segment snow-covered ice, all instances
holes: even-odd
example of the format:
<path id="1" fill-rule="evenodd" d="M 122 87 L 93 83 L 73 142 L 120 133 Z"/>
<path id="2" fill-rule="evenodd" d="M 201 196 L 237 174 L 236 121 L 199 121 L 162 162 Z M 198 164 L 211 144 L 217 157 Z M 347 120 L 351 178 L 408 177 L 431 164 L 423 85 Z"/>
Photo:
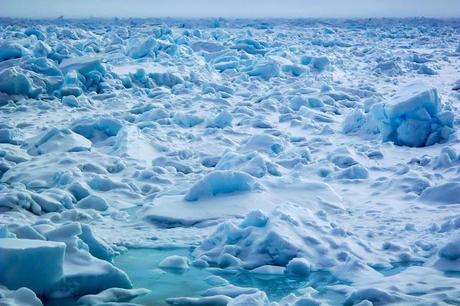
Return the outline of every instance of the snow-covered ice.
<path id="1" fill-rule="evenodd" d="M 61 18 L 54 20 L 0 19 L 0 305 L 290 305 L 453 305 L 460 304 L 460 146 L 458 138 L 460 91 L 460 20 L 399 19 L 312 20 L 308 19 L 245 20 L 219 19 L 106 19 L 70 20 Z"/>

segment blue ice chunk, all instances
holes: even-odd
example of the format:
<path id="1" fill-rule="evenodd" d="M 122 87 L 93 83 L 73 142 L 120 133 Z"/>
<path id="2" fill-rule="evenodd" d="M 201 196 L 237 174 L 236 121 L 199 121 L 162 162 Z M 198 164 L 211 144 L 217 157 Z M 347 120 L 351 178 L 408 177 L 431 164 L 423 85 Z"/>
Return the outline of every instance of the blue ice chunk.
<path id="1" fill-rule="evenodd" d="M 257 64 L 254 66 L 248 71 L 247 70 L 248 75 L 252 76 L 256 76 L 268 81 L 270 78 L 278 76 L 280 72 L 280 66 L 277 62 L 273 61 L 268 61 L 261 63 Z"/>
<path id="2" fill-rule="evenodd" d="M 81 88 L 74 86 L 65 86 L 59 91 L 59 95 L 64 96 L 62 97 L 69 96 L 79 96 L 83 94 L 83 90 Z"/>
<path id="3" fill-rule="evenodd" d="M 78 34 L 73 30 L 72 30 L 69 28 L 65 28 L 59 33 L 58 34 L 58 38 L 61 39 L 65 39 L 78 40 L 79 38 Z"/>
<path id="4" fill-rule="evenodd" d="M 315 97 L 309 97 L 308 100 L 308 106 L 312 108 L 317 108 L 322 107 L 324 106 L 324 102 L 320 99 Z"/>
<path id="5" fill-rule="evenodd" d="M 396 139 L 398 144 L 402 144 L 413 147 L 419 147 L 424 146 L 427 141 L 430 134 L 430 127 L 431 125 L 429 121 L 423 121 L 411 119 L 406 119 L 397 127 L 396 131 L 397 137 Z"/>
<path id="6" fill-rule="evenodd" d="M 447 139 L 452 132 L 453 118 L 453 113 L 448 111 L 441 111 L 441 103 L 436 89 L 422 82 L 417 82 L 406 86 L 397 93 L 390 102 L 373 105 L 371 109 L 371 113 L 373 117 L 377 122 L 384 141 L 392 141 L 398 145 L 403 145 L 415 147 L 420 147 L 433 144 Z"/>
<path id="7" fill-rule="evenodd" d="M 339 172 L 337 176 L 338 179 L 366 179 L 369 177 L 369 173 L 367 169 L 361 165 L 357 164 L 350 167 L 344 169 Z"/>
<path id="8" fill-rule="evenodd" d="M 0 92 L 12 95 L 23 95 L 35 98 L 41 93 L 42 89 L 40 88 L 34 88 L 32 80 L 28 76 L 26 71 L 18 67 L 13 67 L 2 70 L 0 73 Z"/>
<path id="9" fill-rule="evenodd" d="M 423 65 L 419 65 L 417 71 L 420 74 L 431 75 L 435 75 L 438 73 L 434 69 L 430 67 L 425 64 L 421 64 Z"/>
<path id="10" fill-rule="evenodd" d="M 90 195 L 88 188 L 86 187 L 82 184 L 78 182 L 76 182 L 74 183 L 68 187 L 68 189 L 76 199 L 78 201 Z"/>
<path id="11" fill-rule="evenodd" d="M 205 83 L 203 87 L 203 91 L 207 90 L 204 88 L 212 88 L 213 91 L 226 93 L 232 95 L 234 94 L 234 90 L 231 87 L 215 83 Z"/>
<path id="12" fill-rule="evenodd" d="M 324 102 L 320 99 L 315 97 L 308 97 L 301 95 L 297 95 L 290 99 L 289 102 L 290 108 L 295 111 L 299 111 L 302 106 L 307 107 L 315 108 L 322 107 L 324 106 Z"/>
<path id="13" fill-rule="evenodd" d="M 113 118 L 107 117 L 103 117 L 98 119 L 80 119 L 76 121 L 72 124 L 71 129 L 76 133 L 81 135 L 90 140 L 95 141 L 100 141 L 105 139 L 109 137 L 116 136 L 121 128 L 123 124 L 118 120 Z"/>
<path id="14" fill-rule="evenodd" d="M 27 54 L 27 51 L 20 45 L 16 43 L 6 41 L 2 41 L 1 43 L 0 41 L 0 62 L 3 61 L 10 59 L 19 58 Z"/>
<path id="15" fill-rule="evenodd" d="M 221 51 L 225 49 L 225 47 L 217 43 L 209 41 L 197 41 L 190 45 L 191 49 L 195 52 L 202 51 L 213 53 Z"/>
<path id="16" fill-rule="evenodd" d="M 173 119 L 176 124 L 184 128 L 190 128 L 199 124 L 203 122 L 203 118 L 200 117 L 196 115 L 188 113 L 176 113 Z"/>
<path id="17" fill-rule="evenodd" d="M 227 111 L 223 111 L 217 115 L 214 119 L 210 121 L 207 125 L 208 128 L 221 128 L 221 129 L 232 125 L 233 116 Z"/>
<path id="18" fill-rule="evenodd" d="M 239 227 L 244 228 L 252 226 L 257 227 L 264 227 L 267 223 L 269 219 L 261 210 L 254 210 L 247 214 L 245 218 L 239 225 Z"/>
<path id="19" fill-rule="evenodd" d="M 87 209 L 93 209 L 99 211 L 104 211 L 108 209 L 109 205 L 105 199 L 99 196 L 95 195 L 89 195 L 83 199 L 78 202 L 77 205 L 78 208 Z"/>
<path id="20" fill-rule="evenodd" d="M 5 128 L 0 128 L 0 143 L 4 143 L 17 144 L 17 142 L 15 139 L 15 132 L 13 129 Z"/>
<path id="21" fill-rule="evenodd" d="M 292 74 L 294 76 L 299 76 L 306 72 L 306 69 L 303 67 L 296 65 L 283 65 L 281 68 L 283 72 Z"/>
<path id="22" fill-rule="evenodd" d="M 384 74 L 390 76 L 397 76 L 401 74 L 402 74 L 402 70 L 398 63 L 393 60 L 389 60 L 387 61 L 383 61 L 379 63 L 378 64 L 375 69 L 376 72 L 380 74 Z"/>
<path id="23" fill-rule="evenodd" d="M 248 151 L 253 151 L 264 152 L 270 154 L 276 155 L 284 150 L 284 145 L 282 141 L 276 137 L 270 135 L 264 134 L 258 134 L 250 137 L 242 143 L 242 149 L 247 152 Z"/>
<path id="24" fill-rule="evenodd" d="M 325 56 L 321 56 L 319 57 L 314 57 L 311 62 L 311 63 L 313 67 L 314 68 L 319 71 L 324 71 L 330 64 L 330 59 Z"/>
<path id="25" fill-rule="evenodd" d="M 42 57 L 38 58 L 30 58 L 21 66 L 25 69 L 33 71 L 37 73 L 43 74 L 47 76 L 57 76 L 62 77 L 63 75 L 60 69 L 55 65 L 53 61 L 50 60 L 45 57 Z"/>
<path id="26" fill-rule="evenodd" d="M 342 124 L 342 131 L 344 134 L 348 134 L 354 132 L 355 132 L 361 128 L 365 123 L 366 122 L 366 118 L 363 112 L 361 111 L 356 109 L 356 110 L 351 111 L 346 117 Z"/>
<path id="27" fill-rule="evenodd" d="M 0 225 L 0 239 L 4 238 L 8 238 L 12 235 L 11 234 L 8 230 L 7 226 L 5 225 Z"/>
<path id="28" fill-rule="evenodd" d="M 218 170 L 237 170 L 245 172 L 253 176 L 258 178 L 262 177 L 266 175 L 268 171 L 268 166 L 266 162 L 262 156 L 256 152 L 254 152 L 247 154 L 241 154 L 230 152 L 224 154 L 215 167 L 217 171 Z"/>
<path id="29" fill-rule="evenodd" d="M 301 57 L 300 62 L 303 65 L 309 65 L 312 61 L 313 57 L 309 55 L 305 55 Z"/>
<path id="30" fill-rule="evenodd" d="M 81 75 L 79 76 L 76 71 L 72 70 L 74 71 L 69 71 L 65 76 L 63 85 L 59 92 L 60 96 L 68 96 L 72 95 L 76 97 L 80 96 L 83 92 L 82 88 L 83 84 L 82 82 Z"/>
<path id="31" fill-rule="evenodd" d="M 150 54 L 150 53 L 158 44 L 156 39 L 152 37 L 145 39 L 144 41 L 139 44 L 137 44 L 133 47 L 131 49 L 129 52 L 129 56 L 130 56 L 135 59 L 143 58 L 144 57 Z"/>
<path id="32" fill-rule="evenodd" d="M 219 71 L 222 72 L 229 69 L 237 69 L 239 65 L 239 63 L 240 62 L 232 60 L 234 61 L 228 61 L 218 62 L 214 64 L 214 68 Z"/>
<path id="33" fill-rule="evenodd" d="M 225 194 L 237 192 L 247 192 L 255 189 L 257 184 L 252 176 L 246 173 L 237 171 L 215 171 L 206 175 L 195 183 L 186 194 L 184 198 L 187 201 L 196 201 L 203 198 L 210 197 L 220 194 Z"/>
<path id="34" fill-rule="evenodd" d="M 63 96 L 61 100 L 62 104 L 66 105 L 70 107 L 79 107 L 80 105 L 78 101 L 75 96 L 71 95 L 65 95 L 67 96 Z"/>
<path id="35" fill-rule="evenodd" d="M 308 106 L 308 98 L 305 97 L 301 95 L 297 95 L 290 99 L 289 102 L 290 108 L 295 111 L 299 111 L 302 106 Z"/>
<path id="36" fill-rule="evenodd" d="M 424 108 L 433 117 L 440 109 L 440 101 L 436 89 L 426 84 L 419 82 L 421 83 L 413 83 L 401 89 L 398 93 L 386 106 L 388 110 L 388 115 L 390 118 L 394 118 L 409 114 Z"/>
<path id="37" fill-rule="evenodd" d="M 149 77 L 159 86 L 164 86 L 172 88 L 175 85 L 184 83 L 184 81 L 181 77 L 169 72 L 167 72 L 161 73 L 157 72 L 155 73 L 149 73 Z"/>
<path id="38" fill-rule="evenodd" d="M 460 237 L 456 237 L 450 241 L 439 250 L 439 255 L 440 257 L 448 260 L 455 261 L 460 259 Z"/>
<path id="39" fill-rule="evenodd" d="M 453 112 L 449 111 L 442 111 L 437 114 L 437 118 L 441 124 L 442 125 L 447 126 L 452 128 L 453 127 L 454 119 L 455 117 Z"/>
<path id="40" fill-rule="evenodd" d="M 33 227 L 29 225 L 24 225 L 13 229 L 14 235 L 15 233 L 16 238 L 25 239 L 31 239 L 46 240 L 46 238 L 41 234 Z"/>
<path id="41" fill-rule="evenodd" d="M 33 53 L 35 57 L 47 57 L 52 51 L 51 47 L 44 42 L 43 41 L 39 41 L 34 47 L 33 49 Z"/>
<path id="42" fill-rule="evenodd" d="M 234 46 L 232 48 L 239 50 L 243 50 L 248 53 L 251 54 L 265 54 L 267 51 L 264 44 L 253 39 L 242 39 L 236 41 Z"/>
<path id="43" fill-rule="evenodd" d="M 115 252 L 106 242 L 94 235 L 91 229 L 91 227 L 86 224 L 81 224 L 82 233 L 78 236 L 84 243 L 88 245 L 89 251 L 91 255 L 102 260 L 111 261 L 115 254 Z"/>
<path id="44" fill-rule="evenodd" d="M 80 57 L 74 57 L 67 59 L 63 60 L 59 67 L 64 74 L 74 70 L 86 77 L 92 72 L 96 71 L 102 74 L 106 74 L 106 70 L 102 64 L 100 59 L 96 57 L 86 56 L 82 56 Z"/>
<path id="45" fill-rule="evenodd" d="M 43 41 L 46 39 L 46 35 L 43 32 L 36 28 L 32 27 L 33 28 L 28 28 L 24 31 L 24 35 L 25 34 L 28 36 L 34 35 L 38 40 Z"/>

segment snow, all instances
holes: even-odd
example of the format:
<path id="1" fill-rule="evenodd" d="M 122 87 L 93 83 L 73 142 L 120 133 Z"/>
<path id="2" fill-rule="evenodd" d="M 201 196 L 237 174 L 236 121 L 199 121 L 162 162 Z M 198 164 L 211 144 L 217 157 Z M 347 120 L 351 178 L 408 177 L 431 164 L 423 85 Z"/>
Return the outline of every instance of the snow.
<path id="1" fill-rule="evenodd" d="M 147 294 L 151 291 L 142 288 L 136 289 L 109 288 L 95 295 L 86 295 L 81 297 L 77 300 L 78 305 L 83 305 L 87 306 L 98 305 L 104 304 L 112 302 L 128 302 L 133 299 L 139 296 Z"/>
<path id="2" fill-rule="evenodd" d="M 162 261 L 159 263 L 159 267 L 164 269 L 185 270 L 189 268 L 189 264 L 187 258 L 186 258 L 182 256 L 173 255 L 166 258 Z"/>
<path id="3" fill-rule="evenodd" d="M 186 194 L 184 198 L 187 201 L 196 201 L 205 197 L 215 196 L 219 194 L 225 194 L 239 192 L 246 192 L 254 190 L 258 188 L 257 184 L 252 177 L 245 173 L 236 171 L 215 171 L 208 174 L 200 180 L 195 183 Z"/>
<path id="4" fill-rule="evenodd" d="M 458 128 L 460 56 L 456 52 L 458 20 L 402 19 L 313 20 L 299 19 L 236 20 L 232 19 L 101 19 L 76 20 L 62 18 L 55 20 L 0 19 L 0 305 L 126 304 L 221 305 L 367 305 L 378 304 L 425 305 L 459 303 L 460 163 Z"/>
<path id="5" fill-rule="evenodd" d="M 77 203 L 77 207 L 84 209 L 94 209 L 99 211 L 103 211 L 109 209 L 109 205 L 106 200 L 99 196 L 95 195 L 89 195 L 83 199 L 78 202 Z"/>
<path id="6" fill-rule="evenodd" d="M 303 276 L 308 276 L 310 272 L 311 269 L 310 264 L 305 258 L 292 258 L 294 259 L 290 260 L 286 266 L 286 272 L 291 274 Z"/>
<path id="7" fill-rule="evenodd" d="M 105 74 L 105 69 L 102 65 L 99 58 L 87 57 L 76 57 L 69 59 L 64 59 L 61 63 L 59 67 L 64 74 L 71 71 L 76 71 L 87 78 L 91 72 L 96 71 L 102 74 Z"/>
<path id="8" fill-rule="evenodd" d="M 50 130 L 46 131 L 42 134 L 28 141 L 28 146 L 30 147 L 27 151 L 30 155 L 34 156 L 44 154 L 51 152 L 75 152 L 87 150 L 90 150 L 91 146 L 91 142 L 87 139 L 73 132 L 69 129 L 63 129 L 51 128 Z"/>
<path id="9" fill-rule="evenodd" d="M 355 256 L 362 258 L 367 252 L 362 242 L 356 241 L 354 237 L 350 237 L 341 229 L 317 218 L 307 209 L 291 209 L 284 207 L 273 211 L 270 215 L 262 217 L 260 211 L 251 212 L 239 226 L 228 222 L 218 226 L 216 232 L 206 239 L 194 252 L 194 256 L 209 261 L 209 263 L 223 267 L 230 265 L 237 265 L 261 273 L 278 273 L 282 267 L 286 267 L 287 272 L 302 275 L 308 275 L 310 261 L 313 265 L 313 269 L 332 269 L 333 273 L 353 260 Z M 339 245 L 343 246 L 334 250 L 345 258 L 341 262 L 337 262 L 335 256 L 323 250 L 330 249 L 327 244 Z M 359 277 L 359 273 L 367 273 L 371 270 L 364 266 L 355 271 L 354 277 Z M 309 224 L 310 229 L 299 227 L 299 224 Z M 256 219 L 263 219 L 265 222 L 257 222 Z M 278 266 L 278 268 L 271 268 L 271 266 Z"/>
<path id="10" fill-rule="evenodd" d="M 79 134 L 92 141 L 92 142 L 96 142 L 104 140 L 109 137 L 116 136 L 122 125 L 117 119 L 103 117 L 95 120 L 87 119 L 83 119 L 75 121 L 72 125 L 71 128 L 75 133 Z"/>
<path id="11" fill-rule="evenodd" d="M 0 286 L 0 304 L 4 306 L 43 306 L 42 302 L 37 297 L 33 291 L 25 287 L 20 288 L 16 290 L 10 291 L 5 288 Z"/>
<path id="12" fill-rule="evenodd" d="M 93 235 L 88 225 L 83 225 L 83 231 L 80 223 L 73 222 L 62 225 L 56 228 L 51 226 L 41 229 L 38 224 L 33 228 L 24 229 L 20 228 L 14 231 L 19 236 L 27 236 L 28 239 L 4 238 L 0 240 L 0 256 L 3 261 L 9 264 L 0 266 L 1 274 L 0 282 L 12 289 L 26 287 L 31 289 L 38 295 L 48 297 L 66 297 L 98 292 L 111 287 L 130 288 L 131 284 L 127 276 L 109 263 L 92 256 L 92 255 L 109 260 L 113 257 L 113 250 Z"/>
<path id="13" fill-rule="evenodd" d="M 442 184 L 435 186 L 429 187 L 424 190 L 421 195 L 421 200 L 429 202 L 441 203 L 446 204 L 459 204 L 460 183 L 456 182 L 450 182 Z"/>

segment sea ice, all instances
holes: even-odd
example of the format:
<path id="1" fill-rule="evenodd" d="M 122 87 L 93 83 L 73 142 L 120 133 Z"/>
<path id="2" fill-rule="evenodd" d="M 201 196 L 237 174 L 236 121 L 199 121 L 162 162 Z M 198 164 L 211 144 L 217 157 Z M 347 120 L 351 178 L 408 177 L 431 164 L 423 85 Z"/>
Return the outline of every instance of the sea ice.
<path id="1" fill-rule="evenodd" d="M 195 183 L 187 193 L 184 198 L 187 201 L 196 201 L 202 198 L 222 194 L 238 192 L 247 192 L 258 188 L 257 182 L 249 175 L 243 172 L 224 170 L 226 171 L 215 171 L 208 174 L 200 180 Z"/>
<path id="2" fill-rule="evenodd" d="M 391 101 L 382 105 L 375 105 L 372 110 L 374 116 L 378 122 L 381 133 L 384 141 L 392 141 L 399 145 L 405 145 L 413 147 L 418 147 L 430 145 L 438 142 L 447 140 L 452 131 L 452 126 L 451 122 L 445 120 L 441 108 L 442 106 L 436 89 L 423 83 L 413 83 L 403 88 L 393 97 Z"/>
<path id="3" fill-rule="evenodd" d="M 63 264 L 64 260 L 65 244 L 59 242 L 38 240 L 5 238 L 0 240 L 0 282 L 11 289 L 18 289 L 22 287 L 26 287 L 32 290 L 39 295 L 48 295 L 59 283 L 63 275 Z"/>

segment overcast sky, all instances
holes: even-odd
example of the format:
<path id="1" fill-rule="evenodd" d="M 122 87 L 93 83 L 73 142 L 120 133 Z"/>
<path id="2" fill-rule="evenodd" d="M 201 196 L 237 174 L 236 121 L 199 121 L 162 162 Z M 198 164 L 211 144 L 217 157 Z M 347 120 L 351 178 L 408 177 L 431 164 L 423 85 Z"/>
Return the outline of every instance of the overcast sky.
<path id="1" fill-rule="evenodd" d="M 409 17 L 415 16 L 438 17 L 460 17 L 460 0 L 0 0 L 0 17 L 56 17 L 60 16 L 69 17 L 161 17 L 167 16 L 174 17 Z"/>

